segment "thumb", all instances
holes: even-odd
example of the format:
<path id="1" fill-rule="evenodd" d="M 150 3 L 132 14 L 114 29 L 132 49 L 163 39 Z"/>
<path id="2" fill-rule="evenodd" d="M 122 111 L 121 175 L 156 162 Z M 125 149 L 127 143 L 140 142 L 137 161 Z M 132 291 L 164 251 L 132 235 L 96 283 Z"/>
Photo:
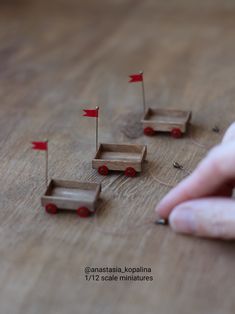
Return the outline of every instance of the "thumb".
<path id="1" fill-rule="evenodd" d="M 225 143 L 232 141 L 234 141 L 235 139 L 235 122 L 233 123 L 232 123 L 225 133 L 223 138 L 222 142 Z"/>
<path id="2" fill-rule="evenodd" d="M 182 203 L 174 208 L 170 215 L 169 219 L 169 223 L 173 230 L 180 233 L 190 234 L 203 237 L 217 238 L 228 239 L 235 239 L 235 200 L 227 198 L 218 198 L 215 197 L 211 198 L 207 198 L 189 201 Z"/>

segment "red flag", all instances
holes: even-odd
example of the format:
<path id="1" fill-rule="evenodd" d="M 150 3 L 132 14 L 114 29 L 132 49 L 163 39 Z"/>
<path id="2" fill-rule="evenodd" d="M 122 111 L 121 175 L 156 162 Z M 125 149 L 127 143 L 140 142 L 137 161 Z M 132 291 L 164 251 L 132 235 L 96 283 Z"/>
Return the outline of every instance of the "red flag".
<path id="1" fill-rule="evenodd" d="M 86 110 L 85 109 L 83 110 L 84 112 L 83 116 L 92 117 L 98 117 L 98 109 Z"/>
<path id="2" fill-rule="evenodd" d="M 143 80 L 143 73 L 139 73 L 141 74 L 136 74 L 128 76 L 130 77 L 129 83 L 130 81 L 130 83 L 135 82 L 142 82 Z"/>
<path id="3" fill-rule="evenodd" d="M 32 148 L 32 149 L 37 150 L 46 150 L 44 151 L 48 150 L 48 142 L 32 142 L 33 147 Z"/>

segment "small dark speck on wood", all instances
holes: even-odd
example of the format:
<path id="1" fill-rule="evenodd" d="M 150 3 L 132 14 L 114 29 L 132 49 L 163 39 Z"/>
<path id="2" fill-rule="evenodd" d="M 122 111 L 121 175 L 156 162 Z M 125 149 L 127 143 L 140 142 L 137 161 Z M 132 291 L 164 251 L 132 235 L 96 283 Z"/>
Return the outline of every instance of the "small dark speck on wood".
<path id="1" fill-rule="evenodd" d="M 160 219 L 157 219 L 154 223 L 157 225 L 168 225 L 168 219 L 158 218 Z"/>
<path id="2" fill-rule="evenodd" d="M 216 124 L 212 129 L 213 132 L 218 133 L 220 132 L 220 129 Z"/>
<path id="3" fill-rule="evenodd" d="M 178 162 L 174 161 L 173 163 L 173 167 L 177 169 L 181 169 L 182 170 L 183 169 L 183 165 L 179 164 Z"/>

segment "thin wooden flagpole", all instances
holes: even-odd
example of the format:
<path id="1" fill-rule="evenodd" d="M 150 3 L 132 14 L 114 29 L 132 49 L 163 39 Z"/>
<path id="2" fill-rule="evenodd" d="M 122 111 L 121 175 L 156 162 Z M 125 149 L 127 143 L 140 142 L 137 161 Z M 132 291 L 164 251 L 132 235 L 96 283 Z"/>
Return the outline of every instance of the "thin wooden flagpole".
<path id="1" fill-rule="evenodd" d="M 45 175 L 46 189 L 48 186 L 48 141 L 46 138 L 45 143 L 47 143 L 46 156 L 45 154 L 46 158 L 46 164 Z"/>
<path id="2" fill-rule="evenodd" d="M 99 116 L 98 118 L 99 114 L 99 108 L 100 107 L 96 106 L 97 113 L 96 118 L 96 152 L 98 149 L 98 134 L 99 136 L 98 129 L 98 122 Z"/>
<path id="3" fill-rule="evenodd" d="M 144 72 L 142 71 L 140 71 L 140 73 L 142 76 L 142 82 L 141 80 L 142 86 L 142 91 L 143 101 L 143 105 L 144 115 L 146 111 L 146 104 L 145 93 L 144 78 L 144 74 L 143 76 Z"/>

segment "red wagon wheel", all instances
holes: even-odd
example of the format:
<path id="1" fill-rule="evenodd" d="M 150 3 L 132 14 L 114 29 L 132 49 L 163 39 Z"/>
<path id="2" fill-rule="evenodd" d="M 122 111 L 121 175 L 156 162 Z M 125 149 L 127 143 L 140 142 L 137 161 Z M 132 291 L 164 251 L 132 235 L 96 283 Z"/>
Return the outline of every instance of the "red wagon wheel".
<path id="1" fill-rule="evenodd" d="M 128 167 L 127 169 L 126 167 L 125 174 L 127 177 L 134 177 L 136 174 L 136 170 L 134 168 L 130 167 Z"/>
<path id="2" fill-rule="evenodd" d="M 80 217 L 85 218 L 91 215 L 91 211 L 86 207 L 81 207 L 77 209 L 77 213 Z"/>
<path id="3" fill-rule="evenodd" d="M 178 128 L 173 128 L 171 131 L 171 136 L 174 138 L 181 138 L 182 137 L 182 133 L 180 129 Z"/>
<path id="4" fill-rule="evenodd" d="M 45 207 L 46 212 L 50 214 L 57 214 L 58 210 L 57 206 L 55 204 L 49 203 L 51 204 L 47 204 Z"/>
<path id="5" fill-rule="evenodd" d="M 98 168 L 98 173 L 104 176 L 108 175 L 108 173 L 109 171 L 107 166 L 103 165 Z"/>
<path id="6" fill-rule="evenodd" d="M 147 127 L 145 128 L 144 129 L 144 134 L 148 136 L 153 136 L 155 132 L 151 127 Z"/>

